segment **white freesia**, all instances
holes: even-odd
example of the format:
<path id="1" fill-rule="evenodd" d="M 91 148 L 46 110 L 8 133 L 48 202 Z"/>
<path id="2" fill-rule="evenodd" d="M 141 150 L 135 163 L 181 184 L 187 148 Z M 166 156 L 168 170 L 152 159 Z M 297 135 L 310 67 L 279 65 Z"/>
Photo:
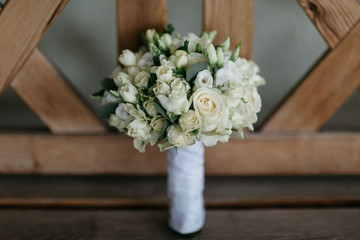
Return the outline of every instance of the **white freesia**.
<path id="1" fill-rule="evenodd" d="M 148 139 L 150 134 L 151 128 L 151 127 L 147 122 L 147 121 L 140 119 L 135 119 L 128 125 L 128 129 L 127 134 L 128 135 L 132 137 L 141 141 L 144 141 Z"/>
<path id="2" fill-rule="evenodd" d="M 124 105 L 125 104 L 118 104 L 120 105 L 116 108 L 115 113 L 119 118 L 125 121 L 130 121 L 134 119 L 129 113 L 126 109 Z"/>
<path id="3" fill-rule="evenodd" d="M 215 79 L 215 86 L 226 89 L 230 83 L 241 84 L 242 82 L 243 76 L 238 68 L 235 64 L 235 63 L 231 61 L 227 61 L 223 66 L 224 67 L 220 69 L 216 72 Z"/>
<path id="4" fill-rule="evenodd" d="M 179 126 L 185 131 L 192 131 L 200 127 L 201 121 L 200 115 L 195 111 L 194 110 L 190 110 L 183 114 L 182 114 L 180 118 L 179 119 Z"/>
<path id="5" fill-rule="evenodd" d="M 213 84 L 213 78 L 210 72 L 206 69 L 201 71 L 197 74 L 197 76 L 195 80 L 195 87 L 196 89 L 201 88 L 212 88 Z"/>
<path id="6" fill-rule="evenodd" d="M 154 41 L 153 42 L 153 37 L 156 32 L 156 30 L 154 29 L 148 29 L 146 32 L 146 38 L 149 43 L 153 43 Z"/>
<path id="7" fill-rule="evenodd" d="M 132 51 L 128 50 L 123 50 L 122 53 L 119 58 L 119 62 L 123 65 L 127 67 L 133 66 L 136 65 L 136 57 L 134 53 Z"/>
<path id="8" fill-rule="evenodd" d="M 149 115 L 154 117 L 155 115 L 156 117 L 157 111 L 155 107 L 154 102 L 153 100 L 148 100 L 144 102 L 143 105 L 144 108 L 148 114 Z"/>
<path id="9" fill-rule="evenodd" d="M 199 53 L 193 52 L 188 55 L 188 64 L 187 66 L 189 67 L 199 62 L 204 61 L 202 62 L 207 62 L 207 59 L 205 55 Z"/>
<path id="10" fill-rule="evenodd" d="M 120 131 L 122 132 L 126 129 L 130 122 L 131 121 L 127 121 L 114 114 L 110 114 L 109 121 L 109 125 L 115 127 Z"/>
<path id="11" fill-rule="evenodd" d="M 123 72 L 118 72 L 118 73 L 114 75 L 113 79 L 115 84 L 120 88 L 124 85 L 131 82 L 132 78 L 127 73 Z"/>
<path id="12" fill-rule="evenodd" d="M 141 119 L 142 120 L 147 118 L 145 112 L 141 109 L 139 105 L 135 105 L 127 103 L 123 105 L 128 113 L 132 116 L 137 119 Z"/>
<path id="13" fill-rule="evenodd" d="M 157 95 L 166 95 L 170 94 L 170 86 L 166 83 L 161 81 L 157 81 L 157 82 L 153 90 L 156 96 Z"/>
<path id="14" fill-rule="evenodd" d="M 206 88 L 199 88 L 193 95 L 193 103 L 194 109 L 200 116 L 202 120 L 201 129 L 204 132 L 209 132 L 215 130 L 219 125 L 222 119 L 221 114 L 223 106 L 223 99 L 221 91 L 217 89 L 211 88 L 212 89 Z"/>
<path id="15" fill-rule="evenodd" d="M 202 49 L 206 47 L 207 44 L 211 42 L 207 34 L 205 34 L 201 37 L 199 37 L 195 34 L 193 33 L 189 33 L 187 36 L 188 41 L 189 39 L 188 50 L 190 52 L 195 52 L 197 43 L 198 45 L 199 43 Z"/>
<path id="16" fill-rule="evenodd" d="M 180 115 L 184 113 L 189 110 L 190 104 L 190 103 L 187 99 L 186 93 L 185 95 L 183 91 L 181 91 L 174 89 L 168 96 L 162 95 L 158 95 L 156 96 L 160 102 L 163 108 L 172 113 L 176 115 Z"/>
<path id="17" fill-rule="evenodd" d="M 148 52 L 144 54 L 139 60 L 137 64 L 138 67 L 142 70 L 146 70 L 150 69 L 153 64 L 153 54 L 149 52 Z"/>
<path id="18" fill-rule="evenodd" d="M 101 100 L 101 106 L 105 105 L 109 103 L 115 103 L 119 101 L 110 93 L 111 92 L 105 91 L 102 99 Z"/>
<path id="19" fill-rule="evenodd" d="M 206 49 L 207 47 L 207 52 L 210 65 L 214 65 L 213 66 L 217 63 L 217 56 L 216 51 L 212 43 L 208 43 L 210 44 L 207 44 Z"/>
<path id="20" fill-rule="evenodd" d="M 166 120 L 165 119 L 164 117 L 158 115 L 158 116 L 155 117 L 151 120 L 150 125 L 156 133 L 160 133 L 162 130 Z"/>
<path id="21" fill-rule="evenodd" d="M 176 67 L 181 68 L 187 65 L 188 61 L 188 59 L 186 55 L 183 54 L 179 56 L 176 61 Z"/>
<path id="22" fill-rule="evenodd" d="M 140 71 L 140 69 L 136 66 L 130 66 L 132 67 L 128 67 L 128 71 L 129 75 L 133 78 L 137 76 L 137 75 Z"/>
<path id="23" fill-rule="evenodd" d="M 172 125 L 168 128 L 168 132 L 167 135 L 169 143 L 177 147 L 180 147 L 181 149 L 185 149 L 187 145 L 187 139 L 186 132 L 185 132 L 177 125 Z"/>
<path id="24" fill-rule="evenodd" d="M 142 71 L 140 72 L 136 75 L 136 76 L 134 80 L 134 84 L 135 86 L 140 88 L 141 87 L 147 86 L 148 80 L 150 76 L 150 74 L 148 72 Z"/>
<path id="25" fill-rule="evenodd" d="M 185 81 L 180 79 L 182 78 L 176 78 L 172 81 L 171 85 L 171 89 L 176 90 L 184 94 L 185 97 L 187 93 L 187 92 L 190 88 L 190 85 Z"/>
<path id="26" fill-rule="evenodd" d="M 136 96 L 138 93 L 137 89 L 131 84 L 127 84 L 123 86 L 122 86 L 119 92 L 120 92 L 120 94 L 125 101 L 131 103 L 137 103 L 137 99 Z"/>
<path id="27" fill-rule="evenodd" d="M 173 73 L 171 67 L 168 65 L 163 65 L 158 68 L 156 72 L 157 76 L 160 81 L 169 82 L 173 79 Z"/>
<path id="28" fill-rule="evenodd" d="M 160 38 L 163 43 L 168 47 L 172 46 L 172 37 L 167 33 L 164 34 L 160 37 L 162 38 Z"/>

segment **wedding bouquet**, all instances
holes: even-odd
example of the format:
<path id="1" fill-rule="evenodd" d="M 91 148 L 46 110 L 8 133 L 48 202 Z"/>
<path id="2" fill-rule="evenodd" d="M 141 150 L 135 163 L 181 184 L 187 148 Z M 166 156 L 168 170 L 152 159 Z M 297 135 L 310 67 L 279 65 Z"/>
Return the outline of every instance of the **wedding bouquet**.
<path id="1" fill-rule="evenodd" d="M 99 115 L 109 119 L 109 124 L 125 134 L 133 138 L 134 147 L 143 153 L 147 144 L 153 145 L 158 144 L 161 151 L 174 147 L 183 149 L 199 140 L 206 146 L 212 146 L 219 142 L 227 142 L 233 130 L 241 136 L 245 127 L 253 131 L 253 125 L 257 120 L 257 115 L 261 107 L 261 100 L 256 88 L 266 82 L 259 74 L 259 68 L 255 63 L 239 57 L 240 43 L 233 52 L 229 50 L 230 42 L 229 37 L 219 45 L 214 46 L 212 42 L 217 32 L 205 32 L 200 36 L 190 33 L 185 37 L 180 36 L 172 37 L 173 29 L 170 25 L 161 33 L 149 28 L 143 36 L 144 45 L 135 53 L 130 50 L 124 50 L 119 58 L 120 64 L 112 74 L 110 78 L 105 78 L 100 82 L 103 89 L 92 96 L 102 99 Z"/>

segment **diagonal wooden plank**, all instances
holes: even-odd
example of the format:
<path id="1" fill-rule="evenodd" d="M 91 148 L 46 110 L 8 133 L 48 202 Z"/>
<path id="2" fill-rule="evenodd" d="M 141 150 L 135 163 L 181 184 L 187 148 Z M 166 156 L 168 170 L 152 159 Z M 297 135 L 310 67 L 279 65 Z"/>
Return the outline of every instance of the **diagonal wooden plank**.
<path id="1" fill-rule="evenodd" d="M 319 130 L 360 84 L 360 21 L 348 35 L 347 35 L 337 47 L 328 54 L 318 66 L 314 69 L 294 92 L 280 107 L 270 119 L 266 123 L 262 129 L 264 131 L 314 131 Z"/>
<path id="2" fill-rule="evenodd" d="M 140 33 L 146 32 L 144 31 L 149 28 L 153 28 L 161 30 L 166 26 L 167 10 L 167 1 L 165 0 L 117 0 L 117 19 L 118 41 L 118 51 L 120 54 L 123 49 L 129 49 L 134 51 L 138 50 L 141 42 Z"/>
<path id="3" fill-rule="evenodd" d="M 165 153 L 160 153 L 156 147 L 148 147 L 145 154 L 138 153 L 133 147 L 131 138 L 122 138 L 116 135 L 59 136 L 44 134 L 0 134 L 0 173 L 15 173 L 19 174 L 29 173 L 52 174 L 107 174 L 162 175 L 166 173 L 167 162 Z M 337 134 L 333 133 L 305 135 L 300 134 L 290 135 L 282 135 L 250 134 L 245 140 L 233 139 L 228 144 L 222 144 L 206 149 L 206 174 L 211 175 L 295 175 L 338 174 L 360 174 L 360 135 L 348 133 Z"/>
<path id="4" fill-rule="evenodd" d="M 71 133 L 101 133 L 106 131 L 106 129 L 97 117 L 90 109 L 65 81 L 41 53 L 39 50 L 35 50 L 25 64 L 14 80 L 11 85 L 16 92 L 49 128 L 54 133 L 62 134 Z"/>
<path id="5" fill-rule="evenodd" d="M 203 0 L 203 29 L 206 31 L 218 30 L 218 33 L 214 43 L 218 44 L 225 40 L 227 36 L 230 36 L 232 49 L 234 49 L 235 45 L 241 42 L 241 47 L 240 56 L 251 60 L 252 52 L 253 24 L 254 14 L 254 0 Z"/>
<path id="6" fill-rule="evenodd" d="M 360 19 L 360 5 L 357 0 L 297 0 L 301 6 L 327 42 L 331 48 L 335 48 L 337 45 L 356 24 Z"/>
<path id="7" fill-rule="evenodd" d="M 68 0 L 38 0 L 34 1 L 22 0 L 10 0 L 6 5 L 0 16 L 0 44 L 1 48 L 0 55 L 0 95 L 1 95 L 23 64 L 40 40 L 57 15 L 62 9 L 64 7 Z"/>

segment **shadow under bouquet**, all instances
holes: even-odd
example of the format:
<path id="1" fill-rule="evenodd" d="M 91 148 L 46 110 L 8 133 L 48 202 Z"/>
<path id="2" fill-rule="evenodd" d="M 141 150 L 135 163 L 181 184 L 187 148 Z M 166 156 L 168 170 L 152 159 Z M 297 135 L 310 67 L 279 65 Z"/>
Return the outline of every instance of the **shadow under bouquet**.
<path id="1" fill-rule="evenodd" d="M 145 148 L 148 144 L 152 146 L 158 144 L 160 151 L 168 150 L 168 193 L 170 200 L 170 215 L 169 224 L 171 228 L 182 234 L 188 234 L 200 230 L 204 224 L 205 214 L 202 194 L 204 187 L 204 146 L 209 147 L 214 145 L 218 142 L 227 142 L 233 131 L 237 133 L 242 137 L 244 127 L 253 130 L 253 125 L 257 120 L 257 114 L 261 108 L 261 99 L 256 87 L 265 84 L 264 80 L 259 74 L 259 68 L 255 63 L 239 57 L 240 44 L 237 45 L 234 51 L 230 51 L 230 37 L 215 47 L 212 42 L 217 32 L 205 32 L 200 36 L 190 33 L 184 37 L 178 35 L 172 36 L 173 29 L 171 25 L 161 33 L 149 28 L 142 36 L 144 44 L 136 53 L 129 50 L 123 50 L 119 58 L 119 65 L 109 78 L 101 79 L 102 90 L 92 96 L 101 99 L 101 106 L 98 112 L 101 117 L 108 118 L 109 125 L 115 127 L 121 132 L 133 138 L 134 147 L 141 152 L 145 152 Z"/>

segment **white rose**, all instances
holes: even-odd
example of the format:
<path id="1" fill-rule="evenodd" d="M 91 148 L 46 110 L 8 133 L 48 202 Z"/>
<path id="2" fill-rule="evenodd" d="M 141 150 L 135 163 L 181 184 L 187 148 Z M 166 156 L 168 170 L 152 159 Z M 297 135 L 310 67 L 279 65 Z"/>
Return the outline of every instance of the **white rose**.
<path id="1" fill-rule="evenodd" d="M 127 84 L 120 88 L 120 94 L 125 101 L 131 103 L 137 103 L 137 99 L 136 96 L 138 93 L 137 89 L 131 84 Z"/>
<path id="2" fill-rule="evenodd" d="M 143 56 L 142 56 L 138 62 L 138 67 L 142 70 L 146 70 L 150 69 L 153 64 L 153 54 L 150 52 L 145 53 Z"/>
<path id="3" fill-rule="evenodd" d="M 128 135 L 132 137 L 141 141 L 144 141 L 148 139 L 150 135 L 151 127 L 145 120 L 139 119 L 134 119 L 128 126 L 128 130 L 127 135 Z"/>
<path id="4" fill-rule="evenodd" d="M 110 92 L 106 91 L 105 91 L 102 99 L 101 100 L 101 106 L 105 105 L 109 103 L 116 103 L 118 101 L 117 98 L 114 97 Z"/>
<path id="5" fill-rule="evenodd" d="M 158 115 L 158 116 L 155 117 L 151 120 L 150 125 L 156 133 L 160 134 L 162 130 L 165 123 L 165 118 L 162 117 Z"/>
<path id="6" fill-rule="evenodd" d="M 162 81 L 167 82 L 171 81 L 173 78 L 173 73 L 171 67 L 168 65 L 163 65 L 158 68 L 156 72 L 158 79 Z"/>
<path id="7" fill-rule="evenodd" d="M 148 100 L 143 103 L 143 107 L 144 107 L 146 111 L 149 115 L 154 117 L 155 115 L 156 117 L 157 111 L 155 107 L 154 102 L 153 100 Z"/>
<path id="8" fill-rule="evenodd" d="M 226 89 L 230 83 L 240 84 L 242 83 L 242 79 L 243 77 L 240 71 L 237 67 L 232 61 L 229 61 L 225 63 L 223 67 L 216 72 L 215 79 L 215 85 L 218 87 L 223 87 Z"/>
<path id="9" fill-rule="evenodd" d="M 161 81 L 157 81 L 157 82 L 153 90 L 156 96 L 157 95 L 166 95 L 170 94 L 170 86 L 166 83 Z"/>
<path id="10" fill-rule="evenodd" d="M 196 89 L 201 88 L 212 88 L 213 84 L 213 79 L 211 73 L 206 69 L 201 71 L 197 74 L 197 76 L 195 80 L 195 87 Z"/>
<path id="11" fill-rule="evenodd" d="M 174 89 L 169 95 L 169 96 L 162 95 L 158 95 L 156 96 L 160 102 L 163 107 L 168 111 L 174 113 L 175 115 L 179 115 L 184 113 L 185 112 L 189 110 L 190 105 L 189 101 L 187 99 L 186 92 L 185 94 L 181 91 Z"/>
<path id="12" fill-rule="evenodd" d="M 150 76 L 150 74 L 144 71 L 141 71 L 141 72 L 137 74 L 134 80 L 134 85 L 140 88 L 140 87 L 147 86 L 148 80 Z"/>
<path id="13" fill-rule="evenodd" d="M 131 51 L 127 49 L 125 50 L 123 50 L 122 53 L 119 58 L 120 63 L 125 66 L 128 67 L 136 65 L 136 58 L 135 54 Z"/>
<path id="14" fill-rule="evenodd" d="M 222 94 L 218 89 L 210 88 L 199 88 L 193 95 L 193 102 L 194 110 L 199 114 L 202 119 L 201 130 L 204 132 L 209 132 L 215 130 L 219 125 L 222 120 L 221 114 L 223 109 Z"/>
<path id="15" fill-rule="evenodd" d="M 126 84 L 130 83 L 132 79 L 127 73 L 122 72 L 118 72 L 118 73 L 114 75 L 114 82 L 119 88 Z"/>
<path id="16" fill-rule="evenodd" d="M 124 106 L 124 104 L 118 104 L 120 105 L 116 108 L 115 113 L 115 114 L 123 120 L 125 121 L 129 121 L 133 120 L 133 118 L 129 113 Z"/>
<path id="17" fill-rule="evenodd" d="M 128 67 L 128 73 L 130 76 L 134 78 L 139 72 L 141 70 L 136 66 L 135 66 Z"/>
<path id="18" fill-rule="evenodd" d="M 206 56 L 200 53 L 192 52 L 188 55 L 188 64 L 187 66 L 189 67 L 199 62 L 204 61 L 202 62 L 207 62 Z"/>
<path id="19" fill-rule="evenodd" d="M 187 137 L 185 132 L 177 125 L 171 125 L 168 129 L 167 137 L 169 142 L 173 145 L 182 149 L 185 149 L 187 145 Z"/>
<path id="20" fill-rule="evenodd" d="M 196 111 L 192 110 L 190 110 L 183 114 L 182 114 L 180 118 L 179 119 L 179 124 L 181 128 L 185 131 L 192 131 L 200 127 L 201 120 L 199 115 Z"/>

